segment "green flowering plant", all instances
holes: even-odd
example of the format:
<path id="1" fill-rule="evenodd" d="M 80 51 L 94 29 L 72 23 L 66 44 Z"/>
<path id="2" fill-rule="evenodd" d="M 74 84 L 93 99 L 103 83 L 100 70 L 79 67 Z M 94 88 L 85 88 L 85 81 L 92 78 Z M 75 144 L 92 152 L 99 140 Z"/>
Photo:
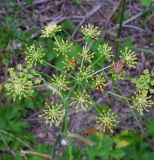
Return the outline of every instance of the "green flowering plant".
<path id="1" fill-rule="evenodd" d="M 42 59 L 43 61 L 43 58 L 45 55 L 43 51 L 43 48 L 42 47 L 36 48 L 34 44 L 32 45 L 29 47 L 28 46 L 25 52 L 26 54 L 27 66 L 32 67 L 30 66 L 35 66 L 39 63 L 42 64 L 43 63 Z"/>
<path id="2" fill-rule="evenodd" d="M 46 101 L 46 107 L 48 108 L 43 110 L 43 114 L 40 114 L 39 116 L 40 118 L 44 117 L 45 121 L 45 123 L 50 125 L 51 128 L 53 124 L 60 125 L 58 124 L 62 121 L 64 114 L 63 104 L 54 104 L 53 102 L 50 104 L 49 105 Z"/>
<path id="3" fill-rule="evenodd" d="M 50 38 L 54 36 L 55 36 L 55 34 L 61 31 L 61 26 L 57 26 L 57 24 L 51 24 L 47 25 L 42 31 L 42 33 L 41 37 L 45 38 L 49 38 L 50 36 Z"/>
<path id="4" fill-rule="evenodd" d="M 54 50 L 58 52 L 59 53 L 58 56 L 61 55 L 63 55 L 67 57 L 68 52 L 70 52 L 71 46 L 74 44 L 66 40 L 65 42 L 63 39 L 60 41 L 56 40 L 54 48 Z"/>
<path id="5" fill-rule="evenodd" d="M 80 91 L 77 93 L 75 93 L 75 97 L 72 98 L 72 101 L 71 106 L 74 105 L 75 105 L 76 111 L 77 113 L 79 110 L 80 109 L 84 111 L 87 111 L 89 107 L 93 104 L 92 99 L 91 99 L 89 94 L 85 92 L 87 91 L 83 90 L 81 93 Z"/>
<path id="6" fill-rule="evenodd" d="M 130 68 L 136 68 L 137 60 L 136 53 L 135 52 L 128 49 L 128 47 L 125 47 L 123 52 L 122 50 L 121 53 L 120 57 L 123 63 L 125 64 Z"/>
<path id="7" fill-rule="evenodd" d="M 97 128 L 100 132 L 100 130 L 104 132 L 107 131 L 113 132 L 113 128 L 116 127 L 118 123 L 119 123 L 117 114 L 111 111 L 111 109 L 110 109 L 107 111 L 103 110 L 101 114 L 100 112 L 100 115 L 96 117 Z"/>
<path id="8" fill-rule="evenodd" d="M 136 86 L 138 90 L 143 90 L 144 91 L 145 90 L 151 92 L 149 93 L 154 93 L 154 88 L 153 90 L 154 82 L 154 74 L 149 72 L 148 68 L 147 70 L 146 68 L 143 72 L 143 73 L 140 77 L 136 78 L 133 78 L 132 81 Z"/>
<path id="9" fill-rule="evenodd" d="M 108 45 L 110 44 L 107 43 L 105 44 L 100 45 L 99 44 L 98 51 L 100 54 L 101 55 L 102 55 L 105 60 L 110 61 L 111 61 L 112 55 L 113 57 L 112 51 L 112 47 Z"/>
<path id="10" fill-rule="evenodd" d="M 68 128 L 68 113 L 69 109 L 74 109 L 77 115 L 79 111 L 88 111 L 93 108 L 96 110 L 96 119 L 97 129 L 101 132 L 109 131 L 112 133 L 119 122 L 118 115 L 110 109 L 107 111 L 99 111 L 96 106 L 94 99 L 91 93 L 92 90 L 96 92 L 106 92 L 111 95 L 119 97 L 132 104 L 131 109 L 136 112 L 137 112 L 142 116 L 144 111 L 149 111 L 149 108 L 152 107 L 153 103 L 148 95 L 149 91 L 153 94 L 154 79 L 153 81 L 154 74 L 150 74 L 148 70 L 145 70 L 139 78 L 127 77 L 125 70 L 126 66 L 129 68 L 135 68 L 137 63 L 137 57 L 135 52 L 130 50 L 126 47 L 121 53 L 118 61 L 114 61 L 114 54 L 111 46 L 107 43 L 100 44 L 95 52 L 92 51 L 92 47 L 101 34 L 98 28 L 89 24 L 82 27 L 81 31 L 83 35 L 84 43 L 83 41 L 82 51 L 77 54 L 77 58 L 71 55 L 71 47 L 75 44 L 66 40 L 58 41 L 56 34 L 61 31 L 61 26 L 54 24 L 49 24 L 42 32 L 41 38 L 53 38 L 55 41 L 54 50 L 58 51 L 57 56 L 62 57 L 62 63 L 65 67 L 60 68 L 46 61 L 44 57 L 43 47 L 37 48 L 33 45 L 27 48 L 26 55 L 26 67 L 19 65 L 17 70 L 11 68 L 9 69 L 10 77 L 6 86 L 7 94 L 12 95 L 14 100 L 18 98 L 26 98 L 33 95 L 34 90 L 39 87 L 45 87 L 53 91 L 53 94 L 56 94 L 58 98 L 58 104 L 56 100 L 45 104 L 48 109 L 43 109 L 43 113 L 39 117 L 45 118 L 45 123 L 50 125 L 59 124 L 63 121 L 63 123 L 68 144 L 69 158 L 71 160 L 73 159 L 70 138 Z M 127 97 L 116 93 L 113 89 L 111 91 L 112 86 L 108 87 L 110 81 L 114 86 L 120 80 L 129 80 L 136 85 L 136 93 L 131 97 Z M 37 71 L 37 64 L 44 64 L 57 70 L 55 74 L 45 76 Z M 98 69 L 95 65 L 102 59 L 106 61 L 106 66 Z M 99 57 L 95 56 L 98 51 Z"/>
<path id="11" fill-rule="evenodd" d="M 34 89 L 35 85 L 39 84 L 41 81 L 37 76 L 35 70 L 30 70 L 27 68 L 22 68 L 24 67 L 20 64 L 18 64 L 16 72 L 14 68 L 9 68 L 10 78 L 9 76 L 8 82 L 5 87 L 6 87 L 7 93 L 7 95 L 12 96 L 13 100 L 18 99 L 16 98 L 23 99 L 21 98 L 26 98 L 33 95 L 34 91 Z"/>
<path id="12" fill-rule="evenodd" d="M 99 27 L 96 27 L 90 24 L 88 24 L 86 25 L 81 27 L 81 32 L 83 33 L 84 37 L 85 40 L 98 39 L 101 34 L 101 33 L 98 28 Z"/>
<path id="13" fill-rule="evenodd" d="M 134 94 L 137 96 L 133 97 L 133 106 L 129 106 L 132 108 L 136 108 L 137 112 L 138 111 L 142 116 L 143 114 L 144 109 L 145 111 L 149 112 L 149 108 L 151 108 L 154 103 L 151 99 L 151 96 L 148 96 L 148 91 L 144 90 L 143 91 L 139 91 L 139 92 Z"/>

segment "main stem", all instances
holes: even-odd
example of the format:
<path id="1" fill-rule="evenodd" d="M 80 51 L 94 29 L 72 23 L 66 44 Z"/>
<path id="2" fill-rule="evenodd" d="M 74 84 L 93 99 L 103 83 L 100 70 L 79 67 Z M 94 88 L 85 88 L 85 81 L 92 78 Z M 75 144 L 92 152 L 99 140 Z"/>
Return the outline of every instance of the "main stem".
<path id="1" fill-rule="evenodd" d="M 67 140 L 68 149 L 69 155 L 69 160 L 73 160 L 72 150 L 70 138 L 68 130 L 68 122 L 67 117 L 68 109 L 68 105 L 69 104 L 65 103 L 65 121 L 64 119 L 65 132 Z"/>
<path id="2" fill-rule="evenodd" d="M 117 35 L 116 46 L 116 50 L 115 59 L 116 61 L 119 57 L 119 41 L 122 31 L 122 25 L 124 17 L 125 8 L 126 2 L 126 0 L 122 0 L 121 5 L 121 12 L 120 23 Z"/>

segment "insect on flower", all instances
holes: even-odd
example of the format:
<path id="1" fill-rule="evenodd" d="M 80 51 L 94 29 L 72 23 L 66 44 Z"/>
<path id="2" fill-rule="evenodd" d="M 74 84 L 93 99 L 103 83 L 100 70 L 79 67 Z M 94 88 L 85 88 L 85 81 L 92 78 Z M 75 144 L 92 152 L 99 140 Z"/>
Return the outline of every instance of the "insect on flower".
<path id="1" fill-rule="evenodd" d="M 69 60 L 69 64 L 73 66 L 75 66 L 75 64 L 76 64 L 74 59 L 70 58 Z"/>
<path id="2" fill-rule="evenodd" d="M 115 73 L 119 73 L 122 69 L 123 68 L 123 64 L 121 60 L 120 60 L 115 63 L 114 64 L 113 68 Z"/>

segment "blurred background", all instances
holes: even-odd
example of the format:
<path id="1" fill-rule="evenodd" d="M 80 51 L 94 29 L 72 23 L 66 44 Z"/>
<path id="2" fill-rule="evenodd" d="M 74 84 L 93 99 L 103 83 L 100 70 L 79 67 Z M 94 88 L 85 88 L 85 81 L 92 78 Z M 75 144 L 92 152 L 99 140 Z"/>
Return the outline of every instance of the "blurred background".
<path id="1" fill-rule="evenodd" d="M 115 44 L 119 42 L 119 48 L 127 47 L 136 51 L 138 58 L 137 69 L 128 70 L 126 74 L 136 77 L 140 75 L 146 67 L 153 72 L 154 70 L 154 0 L 0 0 L 0 160 L 46 160 L 51 159 L 64 160 L 68 160 L 67 146 L 65 136 L 58 145 L 54 148 L 55 140 L 59 132 L 59 126 L 54 126 L 51 128 L 42 121 L 38 116 L 44 105 L 46 97 L 55 98 L 48 92 L 42 89 L 37 92 L 30 98 L 23 100 L 14 102 L 10 97 L 6 96 L 5 87 L 3 86 L 7 83 L 8 77 L 8 68 L 17 66 L 20 63 L 24 63 L 25 57 L 25 47 L 33 44 L 45 46 L 46 58 L 47 62 L 54 63 L 57 67 L 61 66 L 61 59 L 56 57 L 57 52 L 53 51 L 53 40 L 44 40 L 40 37 L 41 31 L 47 24 L 52 23 L 60 24 L 63 28 L 63 32 L 59 34 L 59 38 L 67 38 L 79 44 L 82 43 L 82 38 L 80 28 L 83 24 L 91 23 L 98 27 L 102 32 L 101 38 L 93 48 L 94 51 L 100 43 L 106 41 L 110 43 L 115 50 Z M 69 131 L 75 134 L 72 140 L 72 147 L 74 158 L 76 160 L 154 160 L 154 108 L 140 120 L 145 133 L 141 133 L 140 129 L 135 121 L 126 104 L 119 99 L 102 93 L 94 93 L 95 100 L 100 102 L 99 105 L 112 108 L 114 111 L 118 112 L 121 118 L 121 125 L 115 131 L 113 135 L 109 133 L 97 135 L 93 128 L 95 116 L 94 112 L 81 113 L 76 114 L 69 111 Z M 122 82 L 118 84 L 125 88 L 125 95 L 130 96 L 134 91 L 134 87 L 128 82 Z M 54 72 L 51 68 L 40 66 L 41 70 L 49 75 Z M 73 49 L 75 54 L 81 50 L 80 46 L 76 44 Z M 52 155 L 52 150 L 56 151 L 53 159 Z M 126 3 L 123 9 L 123 3 Z"/>

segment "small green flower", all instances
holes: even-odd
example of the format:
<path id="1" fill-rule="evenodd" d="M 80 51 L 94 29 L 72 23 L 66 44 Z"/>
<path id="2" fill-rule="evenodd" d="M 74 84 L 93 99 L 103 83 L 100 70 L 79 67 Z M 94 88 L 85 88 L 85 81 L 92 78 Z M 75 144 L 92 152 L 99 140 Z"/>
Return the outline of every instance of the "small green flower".
<path id="1" fill-rule="evenodd" d="M 150 83 L 151 79 L 149 71 L 147 69 L 143 71 L 143 75 L 142 75 L 138 78 L 136 78 L 132 79 L 132 82 L 135 83 L 138 90 L 148 90 L 149 88 Z"/>
<path id="2" fill-rule="evenodd" d="M 150 109 L 154 103 L 151 99 L 151 96 L 146 95 L 149 93 L 145 90 L 142 91 L 138 91 L 140 92 L 136 93 L 136 96 L 132 98 L 133 102 L 133 106 L 129 106 L 132 108 L 135 108 L 137 111 L 138 113 L 139 111 L 140 115 L 143 115 L 143 112 L 144 110 L 148 112 L 149 111 L 149 107 Z"/>
<path id="3" fill-rule="evenodd" d="M 35 66 L 39 63 L 42 63 L 43 62 L 43 58 L 45 55 L 45 53 L 43 53 L 43 49 L 41 47 L 37 48 L 33 45 L 29 47 L 27 47 L 26 52 L 25 51 L 27 58 L 26 56 L 27 60 L 27 65 L 31 67 L 34 66 Z"/>
<path id="4" fill-rule="evenodd" d="M 21 99 L 21 98 L 25 98 L 31 96 L 32 96 L 33 92 L 34 92 L 33 83 L 34 75 L 27 69 L 23 69 L 22 65 L 20 63 L 17 67 L 17 72 L 15 72 L 14 68 L 9 68 L 10 78 L 9 77 L 8 82 L 5 86 L 7 91 L 7 95 L 12 96 L 14 101 L 16 99 L 18 98 Z"/>
<path id="5" fill-rule="evenodd" d="M 87 48 L 86 46 L 84 47 L 83 48 L 82 53 L 79 53 L 79 54 L 85 62 L 86 61 L 87 61 L 91 63 L 92 58 L 94 57 L 94 53 L 90 53 L 90 48 Z"/>
<path id="6" fill-rule="evenodd" d="M 113 128 L 116 127 L 119 122 L 117 119 L 118 116 L 113 112 L 112 112 L 110 108 L 108 111 L 103 110 L 101 114 L 100 112 L 100 115 L 96 117 L 96 122 L 98 126 L 97 125 L 97 129 L 103 132 L 108 131 L 113 132 Z"/>
<path id="7" fill-rule="evenodd" d="M 98 50 L 101 56 L 102 55 L 107 61 L 111 61 L 112 56 L 113 57 L 112 49 L 111 45 L 110 47 L 108 43 L 105 44 L 101 45 L 99 45 Z"/>
<path id="8" fill-rule="evenodd" d="M 57 76 L 53 74 L 53 78 L 51 82 L 51 86 L 55 87 L 59 92 L 69 90 L 68 84 L 70 83 L 66 80 L 66 74 L 62 74 L 59 76 Z"/>
<path id="9" fill-rule="evenodd" d="M 124 51 L 125 52 L 121 51 L 120 59 L 121 57 L 122 62 L 126 64 L 128 67 L 132 68 L 136 68 L 137 60 L 136 53 L 135 52 L 130 50 L 126 47 L 125 47 Z"/>
<path id="10" fill-rule="evenodd" d="M 87 67 L 83 66 L 81 71 L 79 67 L 78 70 L 79 68 L 79 72 L 77 72 L 75 80 L 78 84 L 81 84 L 86 82 L 86 84 L 89 80 L 89 77 L 88 77 L 92 72 L 93 74 L 93 68 L 92 70 L 91 66 Z"/>
<path id="11" fill-rule="evenodd" d="M 103 75 L 96 75 L 95 84 L 95 86 L 99 85 L 106 82 L 106 81 Z"/>
<path id="12" fill-rule="evenodd" d="M 124 80 L 126 73 L 124 70 L 119 71 L 121 72 L 116 73 L 116 72 L 112 70 L 111 72 L 110 72 L 114 81 L 123 80 Z"/>
<path id="13" fill-rule="evenodd" d="M 88 111 L 86 110 L 90 107 L 89 106 L 93 104 L 93 103 L 89 94 L 87 94 L 87 93 L 84 89 L 81 93 L 80 91 L 75 93 L 75 97 L 73 98 L 72 99 L 71 105 L 74 105 L 76 109 L 76 112 L 80 111 L 78 110 L 80 109 L 84 111 Z"/>
<path id="14" fill-rule="evenodd" d="M 95 75 L 97 76 L 93 78 L 93 80 L 92 84 L 93 88 L 95 88 L 100 91 L 103 92 L 104 92 L 104 91 L 108 84 L 107 84 L 105 79 L 103 75 Z"/>
<path id="15" fill-rule="evenodd" d="M 88 24 L 86 25 L 81 27 L 81 32 L 83 33 L 85 40 L 98 39 L 98 38 L 101 34 L 101 33 L 98 28 L 98 27 L 93 26 L 95 25 Z"/>
<path id="16" fill-rule="evenodd" d="M 62 38 L 61 42 L 56 41 L 55 44 L 54 50 L 58 52 L 59 52 L 58 56 L 61 54 L 67 57 L 67 54 L 71 51 L 70 49 L 72 46 L 74 44 L 66 40 L 65 42 Z"/>
<path id="17" fill-rule="evenodd" d="M 50 125 L 51 128 L 54 123 L 57 125 L 60 125 L 58 124 L 62 121 L 65 110 L 63 108 L 62 110 L 63 104 L 59 103 L 61 104 L 54 104 L 53 102 L 49 105 L 50 104 L 46 103 L 46 106 L 48 108 L 43 110 L 43 114 L 39 115 L 40 119 L 42 117 L 44 117 L 45 121 L 45 123 Z"/>
<path id="18" fill-rule="evenodd" d="M 55 36 L 56 33 L 61 31 L 61 26 L 57 26 L 57 24 L 48 24 L 44 29 L 43 31 L 42 29 L 42 33 L 41 37 L 44 37 L 42 38 L 46 37 L 47 38 Z"/>

